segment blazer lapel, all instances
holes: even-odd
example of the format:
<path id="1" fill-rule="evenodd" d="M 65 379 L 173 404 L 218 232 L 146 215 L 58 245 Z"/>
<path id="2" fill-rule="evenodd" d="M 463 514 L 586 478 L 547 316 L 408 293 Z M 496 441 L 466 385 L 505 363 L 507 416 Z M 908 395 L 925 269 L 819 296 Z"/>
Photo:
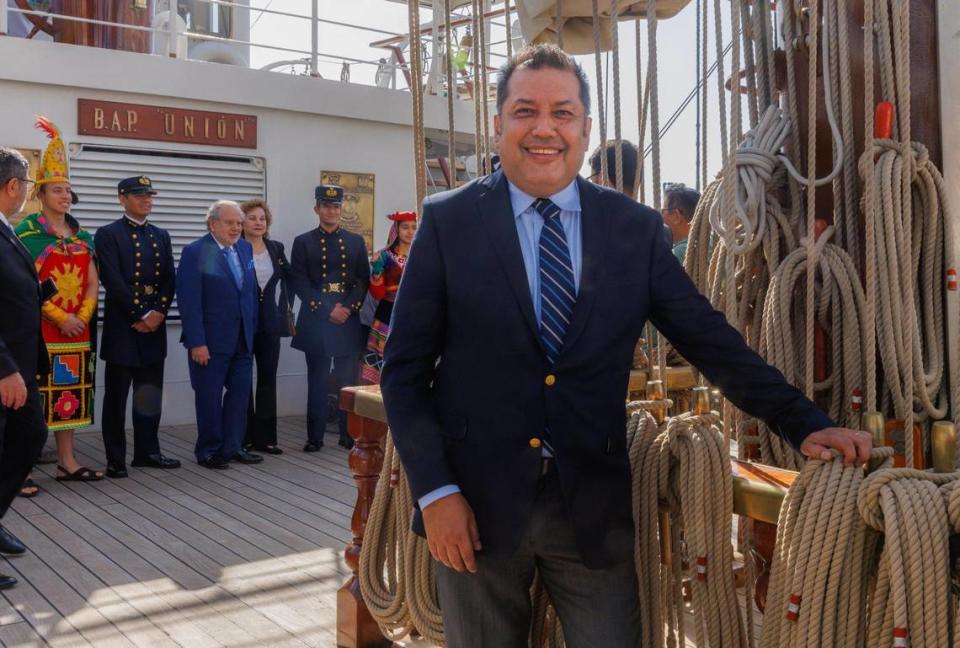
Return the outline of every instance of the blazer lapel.
<path id="1" fill-rule="evenodd" d="M 497 172 L 480 181 L 488 190 L 482 194 L 476 204 L 478 213 L 485 225 L 484 229 L 489 235 L 507 276 L 509 283 L 523 315 L 542 350 L 542 345 L 524 264 L 506 179 L 501 172 Z"/>
<path id="2" fill-rule="evenodd" d="M 12 229 L 1 224 L 0 225 L 0 233 L 8 241 L 19 254 L 22 259 L 27 263 L 33 273 L 36 274 L 36 268 L 34 262 L 29 253 L 23 244 L 12 230 Z"/>
<path id="3" fill-rule="evenodd" d="M 609 235 L 609 220 L 600 205 L 600 193 L 595 186 L 579 177 L 577 179 L 581 205 L 582 263 L 581 280 L 576 302 L 570 324 L 565 336 L 560 358 L 576 343 L 588 320 L 596 295 L 598 279 Z"/>

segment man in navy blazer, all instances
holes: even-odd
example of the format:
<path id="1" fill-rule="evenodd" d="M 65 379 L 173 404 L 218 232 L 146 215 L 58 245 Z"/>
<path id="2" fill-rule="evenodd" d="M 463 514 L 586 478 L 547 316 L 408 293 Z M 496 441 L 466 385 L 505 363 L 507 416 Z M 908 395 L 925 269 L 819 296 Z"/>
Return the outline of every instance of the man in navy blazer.
<path id="1" fill-rule="evenodd" d="M 531 612 L 528 591 L 537 568 L 558 612 L 568 646 L 638 646 L 639 636 L 629 464 L 626 449 L 624 403 L 633 351 L 648 319 L 738 407 L 766 421 L 808 456 L 823 456 L 829 447 L 842 450 L 849 461 L 867 461 L 870 435 L 833 428 L 830 419 L 746 345 L 741 337 L 695 288 L 665 242 L 660 215 L 618 193 L 578 178 L 589 139 L 589 88 L 580 66 L 555 46 L 541 45 L 526 49 L 500 69 L 495 129 L 502 170 L 455 190 L 427 198 L 393 313 L 381 384 L 391 430 L 417 504 L 413 527 L 426 538 L 438 566 L 438 586 L 448 646 L 526 646 Z"/>
<path id="2" fill-rule="evenodd" d="M 216 201 L 207 212 L 209 233 L 183 249 L 176 277 L 176 294 L 182 322 L 181 341 L 188 350 L 191 384 L 194 390 L 198 433 L 195 454 L 198 464 L 210 468 L 227 468 L 230 460 L 246 463 L 259 463 L 263 457 L 246 452 L 242 447 L 252 375 L 252 350 L 258 310 L 257 285 L 250 243 L 241 239 L 243 214 L 238 204 L 231 201 Z"/>

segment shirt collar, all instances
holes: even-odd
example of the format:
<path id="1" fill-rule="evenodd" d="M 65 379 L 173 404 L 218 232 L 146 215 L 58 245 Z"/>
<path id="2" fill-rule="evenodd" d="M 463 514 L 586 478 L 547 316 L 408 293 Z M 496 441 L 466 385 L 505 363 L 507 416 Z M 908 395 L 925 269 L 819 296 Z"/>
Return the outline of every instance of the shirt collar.
<path id="1" fill-rule="evenodd" d="M 146 225 L 148 221 L 147 217 L 141 222 L 138 221 L 129 216 L 125 211 L 124 216 L 128 223 L 136 227 L 140 227 Z"/>
<path id="2" fill-rule="evenodd" d="M 563 211 L 574 212 L 581 212 L 581 206 L 576 177 L 570 184 L 558 192 L 548 197 L 554 203 Z M 510 195 L 511 204 L 515 218 L 519 218 L 521 214 L 531 207 L 538 197 L 532 196 L 524 192 L 508 180 L 507 182 Z"/>
<path id="3" fill-rule="evenodd" d="M 12 232 L 13 228 L 13 227 L 11 223 L 10 223 L 2 212 L 0 212 L 0 224 L 2 224 L 9 228 Z"/>

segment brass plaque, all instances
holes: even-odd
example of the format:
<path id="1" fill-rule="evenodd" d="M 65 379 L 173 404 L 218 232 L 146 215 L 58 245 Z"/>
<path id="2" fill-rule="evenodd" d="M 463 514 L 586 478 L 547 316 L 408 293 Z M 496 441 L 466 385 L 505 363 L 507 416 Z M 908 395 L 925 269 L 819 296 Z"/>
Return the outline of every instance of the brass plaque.
<path id="1" fill-rule="evenodd" d="M 373 252 L 373 234 L 375 214 L 375 174 L 333 171 L 321 171 L 320 184 L 334 184 L 343 187 L 344 193 L 341 221 L 342 226 L 349 231 L 357 233 L 363 236 L 369 253 Z"/>

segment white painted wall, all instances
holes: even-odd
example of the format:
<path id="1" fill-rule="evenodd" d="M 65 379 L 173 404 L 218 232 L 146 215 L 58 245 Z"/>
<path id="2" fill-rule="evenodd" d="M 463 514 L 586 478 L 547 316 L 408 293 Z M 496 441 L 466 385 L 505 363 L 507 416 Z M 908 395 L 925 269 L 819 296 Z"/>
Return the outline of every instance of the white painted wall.
<path id="1" fill-rule="evenodd" d="M 199 151 L 224 154 L 255 154 L 266 159 L 267 199 L 275 216 L 270 236 L 284 242 L 289 252 L 294 236 L 316 226 L 313 193 L 322 169 L 376 174 L 374 245 L 384 245 L 388 229 L 387 213 L 415 208 L 410 95 L 405 92 L 191 61 L 172 60 L 161 57 L 0 37 L 0 60 L 17 63 L 0 67 L 0 144 L 41 150 L 47 141 L 33 126 L 35 114 L 43 113 L 61 128 L 66 143 L 93 143 L 175 151 Z M 82 136 L 77 134 L 77 98 L 86 98 L 258 115 L 258 149 L 250 150 Z M 193 393 L 190 388 L 185 351 L 179 343 L 180 325 L 172 322 L 168 332 L 170 347 L 165 374 L 163 425 L 194 423 Z M 305 414 L 306 372 L 302 353 L 289 348 L 289 340 L 284 341 L 278 374 L 278 410 L 281 415 Z M 446 130 L 445 100 L 430 98 L 425 109 L 428 127 Z M 473 120 L 469 105 L 458 109 L 457 124 L 472 130 Z M 103 363 L 98 368 L 97 419 L 101 410 Z M 125 175 L 136 175 L 139 170 L 131 168 Z"/>

